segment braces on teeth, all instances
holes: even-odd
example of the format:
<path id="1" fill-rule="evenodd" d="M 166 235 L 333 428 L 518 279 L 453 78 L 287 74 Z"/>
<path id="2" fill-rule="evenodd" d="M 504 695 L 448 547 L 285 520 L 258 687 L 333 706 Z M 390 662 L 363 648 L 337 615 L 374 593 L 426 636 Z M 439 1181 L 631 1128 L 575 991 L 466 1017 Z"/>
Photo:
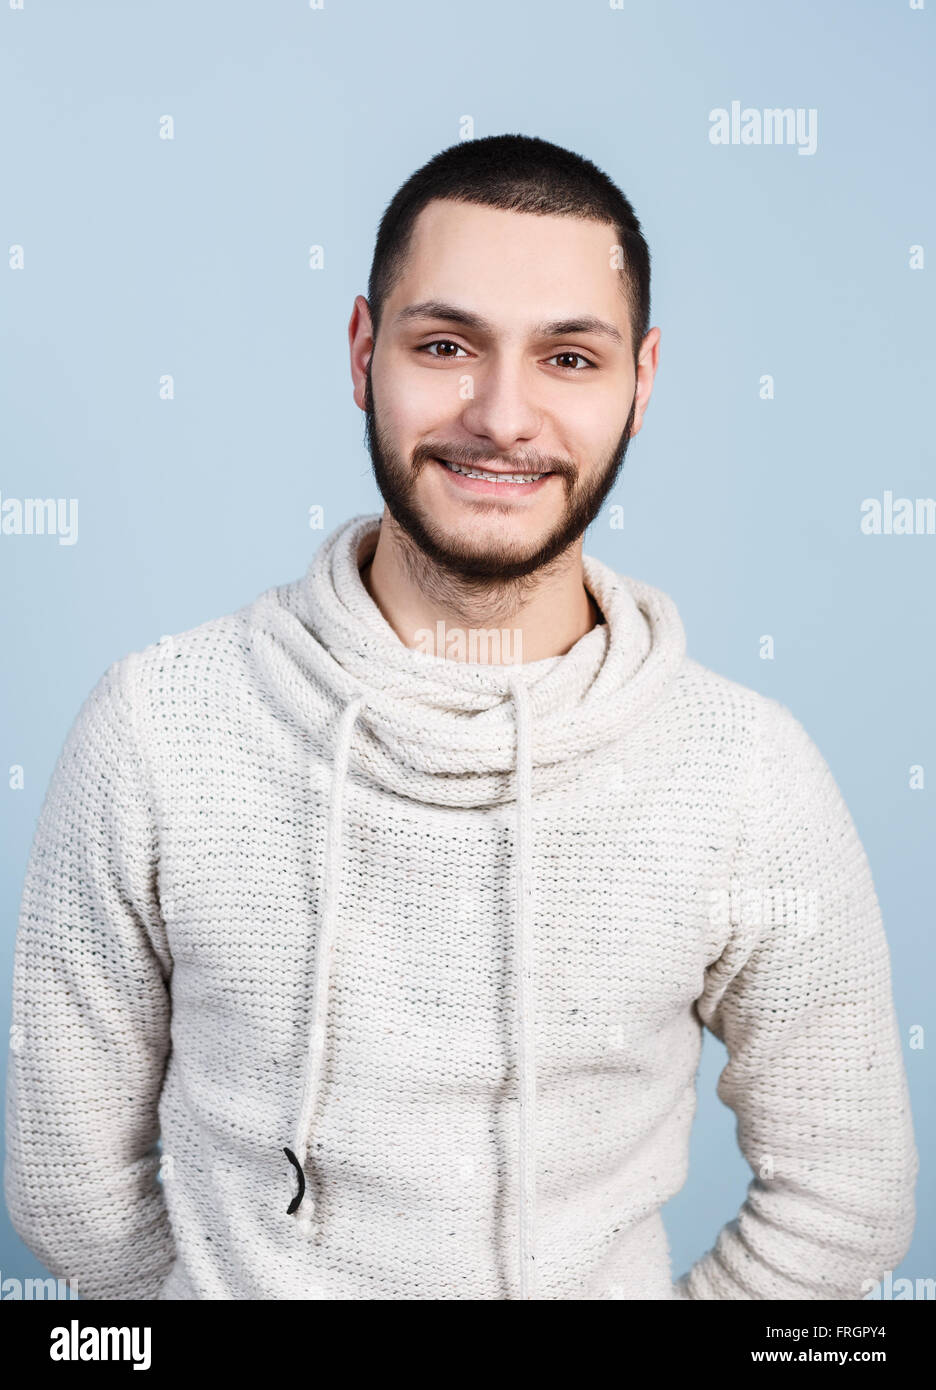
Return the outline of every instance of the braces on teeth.
<path id="1" fill-rule="evenodd" d="M 489 472 L 474 470 L 456 465 L 445 460 L 439 460 L 450 470 L 467 476 L 495 482 L 508 482 L 516 484 L 522 484 L 534 482 L 546 474 L 507 474 L 503 473 L 497 474 Z"/>

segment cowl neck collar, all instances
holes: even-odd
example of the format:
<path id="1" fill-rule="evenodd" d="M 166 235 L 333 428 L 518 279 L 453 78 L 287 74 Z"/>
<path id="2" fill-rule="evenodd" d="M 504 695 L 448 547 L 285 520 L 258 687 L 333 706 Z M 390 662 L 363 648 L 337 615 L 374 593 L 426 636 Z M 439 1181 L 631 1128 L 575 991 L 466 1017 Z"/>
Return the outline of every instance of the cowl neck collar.
<path id="1" fill-rule="evenodd" d="M 483 806 L 511 800 L 517 743 L 511 683 L 520 677 L 529 699 L 534 791 L 560 786 L 576 759 L 626 735 L 668 692 L 686 654 L 685 632 L 673 601 L 661 591 L 616 572 L 592 556 L 582 556 L 585 583 L 605 618 L 562 655 L 530 663 L 493 665 L 460 662 L 405 646 L 366 591 L 359 570 L 376 546 L 381 516 L 368 514 L 343 523 L 325 539 L 301 578 L 267 591 L 249 608 L 252 643 L 271 686 L 317 747 L 329 749 L 334 731 L 323 725 L 319 689 L 324 688 L 339 710 L 356 697 L 365 697 L 356 721 L 360 732 L 350 756 L 350 774 L 369 776 L 385 789 L 424 802 L 447 806 Z"/>

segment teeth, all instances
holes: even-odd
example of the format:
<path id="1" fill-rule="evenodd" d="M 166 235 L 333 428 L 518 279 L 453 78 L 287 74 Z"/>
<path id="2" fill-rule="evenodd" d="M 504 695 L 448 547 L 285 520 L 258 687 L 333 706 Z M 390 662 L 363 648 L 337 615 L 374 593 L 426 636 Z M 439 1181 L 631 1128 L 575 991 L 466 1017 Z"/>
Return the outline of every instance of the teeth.
<path id="1" fill-rule="evenodd" d="M 489 481 L 523 484 L 534 482 L 546 475 L 542 474 L 523 474 L 495 473 L 487 471 L 475 470 L 453 464 L 445 460 L 439 460 L 451 471 L 467 476 Z"/>

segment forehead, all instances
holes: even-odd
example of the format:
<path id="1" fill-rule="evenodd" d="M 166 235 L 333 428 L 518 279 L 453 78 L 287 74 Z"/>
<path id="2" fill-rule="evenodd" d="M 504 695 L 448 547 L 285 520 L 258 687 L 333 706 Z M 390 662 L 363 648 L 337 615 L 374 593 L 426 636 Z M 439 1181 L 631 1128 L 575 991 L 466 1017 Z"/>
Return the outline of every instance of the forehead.
<path id="1" fill-rule="evenodd" d="M 430 298 L 471 304 L 472 308 L 495 321 L 519 323 L 592 312 L 613 320 L 625 334 L 628 330 L 627 306 L 622 295 L 613 224 L 569 216 L 537 215 L 436 198 L 423 209 L 415 221 L 404 272 L 386 304 L 391 313 L 410 303 Z"/>

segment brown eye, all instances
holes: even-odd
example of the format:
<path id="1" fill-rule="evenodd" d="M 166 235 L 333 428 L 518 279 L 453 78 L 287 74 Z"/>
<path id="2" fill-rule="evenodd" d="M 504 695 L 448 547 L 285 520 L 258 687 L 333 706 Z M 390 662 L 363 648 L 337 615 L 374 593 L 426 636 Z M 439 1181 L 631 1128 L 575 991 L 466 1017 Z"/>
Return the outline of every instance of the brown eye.
<path id="1" fill-rule="evenodd" d="M 553 358 L 549 359 L 550 361 L 564 358 L 569 359 L 576 359 L 585 365 L 581 368 L 565 365 L 561 369 L 571 371 L 579 371 L 594 367 L 594 364 L 581 353 L 567 351 L 561 353 L 555 354 Z"/>
<path id="2" fill-rule="evenodd" d="M 454 349 L 454 352 L 442 352 L 429 354 L 439 357 L 453 357 L 460 349 L 458 345 L 449 340 L 436 340 L 431 343 L 423 346 L 419 351 L 426 352 L 435 347 Z"/>

